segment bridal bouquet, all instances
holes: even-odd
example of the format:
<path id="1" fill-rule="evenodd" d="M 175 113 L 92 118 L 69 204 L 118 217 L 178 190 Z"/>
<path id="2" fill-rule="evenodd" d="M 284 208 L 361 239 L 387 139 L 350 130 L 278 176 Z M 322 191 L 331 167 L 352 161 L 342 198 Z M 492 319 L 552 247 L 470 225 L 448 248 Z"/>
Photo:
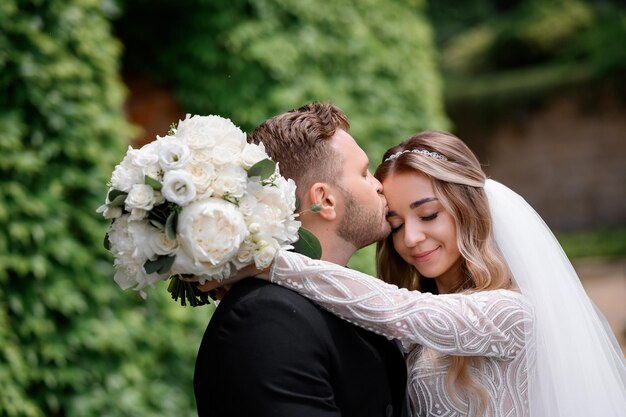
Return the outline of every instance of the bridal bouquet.
<path id="1" fill-rule="evenodd" d="M 277 165 L 268 158 L 263 145 L 248 144 L 244 133 L 229 120 L 218 116 L 188 116 L 164 136 L 138 149 L 129 148 L 123 160 L 113 171 L 105 203 L 98 210 L 106 218 L 112 220 L 105 239 L 105 246 L 114 254 L 115 280 L 123 290 L 132 287 L 145 297 L 144 287 L 171 278 L 168 290 L 185 306 L 185 299 L 193 306 L 208 303 L 206 294 L 197 290 L 195 282 L 227 278 L 243 267 L 254 263 L 259 270 L 268 267 L 280 248 L 289 248 L 298 239 L 300 222 L 296 221 L 295 183 L 281 176 Z"/>

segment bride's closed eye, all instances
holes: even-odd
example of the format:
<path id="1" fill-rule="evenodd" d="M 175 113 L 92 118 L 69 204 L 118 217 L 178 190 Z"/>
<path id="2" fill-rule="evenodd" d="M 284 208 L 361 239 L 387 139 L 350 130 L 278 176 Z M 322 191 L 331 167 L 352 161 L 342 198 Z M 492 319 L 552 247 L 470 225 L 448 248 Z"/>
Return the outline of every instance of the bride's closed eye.
<path id="1" fill-rule="evenodd" d="M 420 219 L 423 221 L 431 221 L 437 218 L 438 216 L 438 212 L 436 212 L 432 214 L 427 216 L 420 216 Z"/>

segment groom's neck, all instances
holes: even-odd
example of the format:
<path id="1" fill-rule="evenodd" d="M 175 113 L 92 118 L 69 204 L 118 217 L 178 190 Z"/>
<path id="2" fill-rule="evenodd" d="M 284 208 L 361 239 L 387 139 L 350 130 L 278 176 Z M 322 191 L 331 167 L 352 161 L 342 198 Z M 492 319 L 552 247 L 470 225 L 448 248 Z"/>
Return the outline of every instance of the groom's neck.
<path id="1" fill-rule="evenodd" d="M 355 246 L 336 236 L 328 237 L 321 238 L 320 241 L 322 248 L 322 260 L 334 263 L 345 267 L 357 248 Z"/>

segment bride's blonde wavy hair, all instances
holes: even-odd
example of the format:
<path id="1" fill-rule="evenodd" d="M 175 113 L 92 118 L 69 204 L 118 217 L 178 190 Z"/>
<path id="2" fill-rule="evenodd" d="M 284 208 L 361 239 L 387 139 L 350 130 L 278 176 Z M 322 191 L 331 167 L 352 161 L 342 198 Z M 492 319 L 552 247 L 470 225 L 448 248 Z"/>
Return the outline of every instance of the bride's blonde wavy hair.
<path id="1" fill-rule="evenodd" d="M 390 176 L 397 173 L 413 173 L 426 176 L 431 182 L 437 198 L 454 219 L 456 227 L 457 244 L 462 257 L 461 280 L 454 292 L 462 293 L 509 288 L 513 286 L 510 272 L 494 241 L 491 218 L 486 195 L 483 188 L 486 178 L 476 157 L 460 139 L 450 133 L 437 131 L 426 131 L 414 135 L 386 152 L 382 163 L 377 169 L 375 175 L 381 183 Z M 403 288 L 438 294 L 434 279 L 422 277 L 413 266 L 405 262 L 395 249 L 391 235 L 377 244 L 377 267 L 379 276 L 384 280 Z M 471 377 L 469 367 L 482 359 L 478 357 L 448 356 L 449 367 L 446 377 L 446 385 L 453 398 L 467 397 L 467 401 L 472 401 L 472 392 L 478 397 L 478 409 L 484 409 L 486 402 L 486 392 L 482 385 Z M 448 160 L 406 151 L 393 159 L 387 159 L 392 155 L 409 150 L 423 150 L 440 154 Z M 462 390 L 467 395 L 460 395 Z"/>

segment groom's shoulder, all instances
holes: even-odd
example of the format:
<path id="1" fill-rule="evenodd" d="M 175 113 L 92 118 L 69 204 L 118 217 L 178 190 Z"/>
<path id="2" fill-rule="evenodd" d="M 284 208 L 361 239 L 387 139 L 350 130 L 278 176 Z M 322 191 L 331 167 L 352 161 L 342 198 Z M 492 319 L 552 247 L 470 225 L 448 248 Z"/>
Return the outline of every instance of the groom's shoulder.
<path id="1" fill-rule="evenodd" d="M 244 319 L 250 322 L 256 322 L 269 319 L 273 321 L 294 322 L 305 322 L 316 328 L 341 325 L 352 326 L 328 312 L 316 304 L 296 292 L 284 287 L 262 280 L 254 278 L 247 278 L 234 285 L 228 292 L 219 304 L 211 321 L 222 320 L 222 316 L 235 316 L 239 319 Z"/>
<path id="2" fill-rule="evenodd" d="M 224 310 L 239 307 L 250 307 L 267 309 L 271 310 L 280 309 L 286 306 L 290 306 L 311 313 L 317 313 L 323 311 L 320 307 L 296 292 L 272 283 L 262 280 L 254 278 L 247 278 L 234 285 L 227 293 L 218 306 L 218 310 Z"/>

